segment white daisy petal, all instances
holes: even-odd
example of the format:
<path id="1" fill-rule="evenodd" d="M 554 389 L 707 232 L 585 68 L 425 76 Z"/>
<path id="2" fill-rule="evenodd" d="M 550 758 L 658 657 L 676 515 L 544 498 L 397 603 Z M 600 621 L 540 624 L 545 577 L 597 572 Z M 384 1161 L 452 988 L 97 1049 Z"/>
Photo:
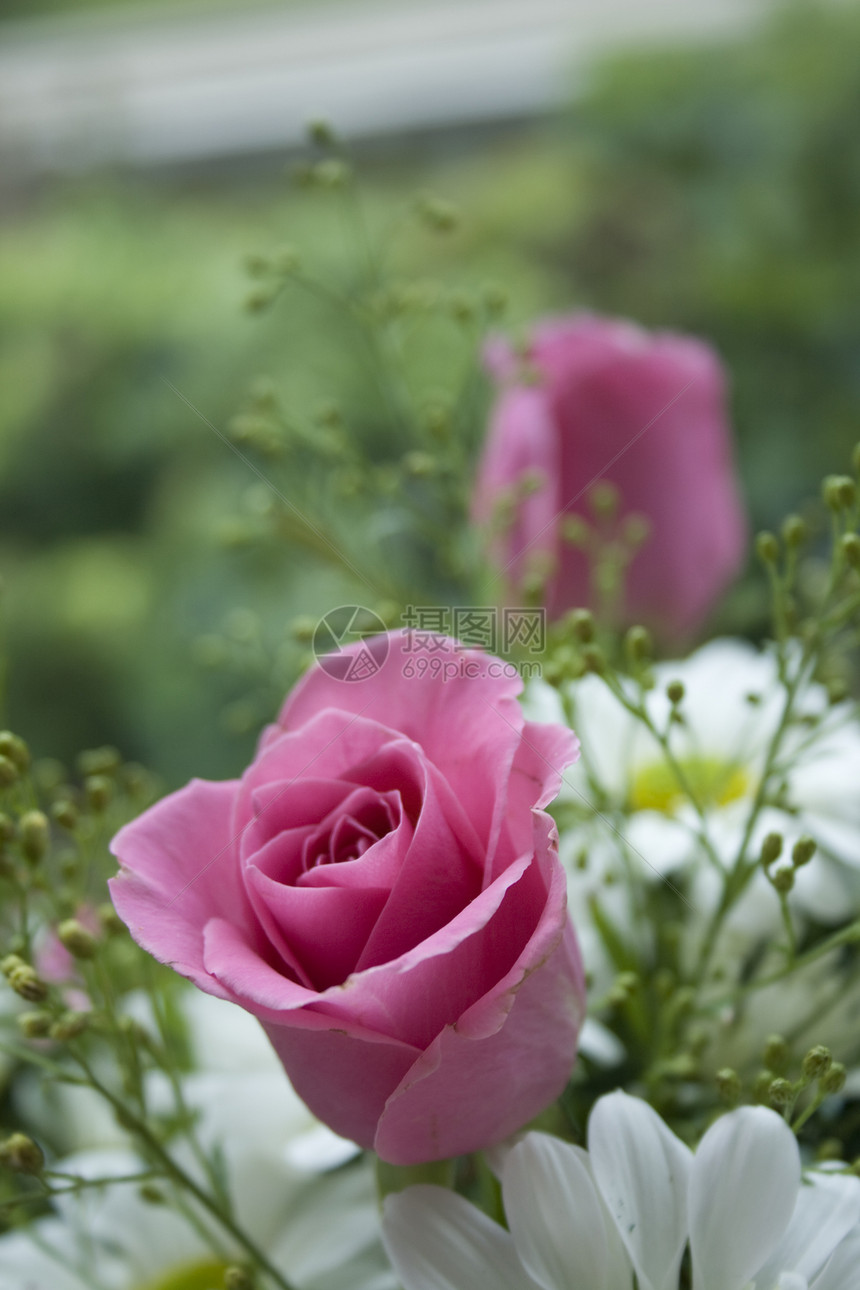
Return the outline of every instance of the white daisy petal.
<path id="1" fill-rule="evenodd" d="M 386 1249 L 405 1290 L 488 1290 L 534 1290 L 534 1284 L 518 1258 L 512 1236 L 459 1195 L 431 1185 L 419 1185 L 386 1198 L 383 1213 L 383 1237 Z"/>
<path id="2" fill-rule="evenodd" d="M 756 1282 L 768 1287 L 783 1271 L 794 1271 L 810 1281 L 821 1270 L 836 1247 L 860 1220 L 860 1179 L 837 1174 L 813 1173 L 800 1190 L 788 1230 L 777 1248 L 756 1276 Z"/>
<path id="3" fill-rule="evenodd" d="M 625 1047 L 615 1034 L 607 1027 L 593 1018 L 587 1016 L 580 1031 L 578 1045 L 578 1052 L 600 1067 L 611 1067 L 619 1064 L 625 1059 L 626 1053 Z"/>
<path id="4" fill-rule="evenodd" d="M 800 1159 L 796 1139 L 785 1121 L 773 1111 L 758 1107 L 744 1107 L 722 1117 L 706 1133 L 698 1149 L 690 1178 L 690 1235 L 694 1290 L 743 1290 L 758 1268 L 764 1264 L 786 1231 L 795 1206 L 800 1185 Z"/>
<path id="5" fill-rule="evenodd" d="M 589 1151 L 596 1181 L 631 1259 L 642 1290 L 675 1290 L 687 1233 L 686 1198 L 692 1155 L 688 1148 L 675 1137 L 654 1110 L 643 1101 L 619 1091 L 599 1099 L 592 1112 L 588 1130 Z"/>
<path id="6" fill-rule="evenodd" d="M 857 1290 L 857 1271 L 860 1266 L 860 1230 L 856 1230 L 839 1245 L 828 1263 L 812 1284 L 812 1290 Z"/>
<path id="7" fill-rule="evenodd" d="M 625 1279 L 610 1281 L 611 1254 L 607 1230 L 608 1217 L 595 1185 L 586 1152 L 542 1133 L 530 1133 L 509 1153 L 502 1176 L 505 1210 L 518 1253 L 528 1273 L 543 1290 L 562 1290 L 572 1284 L 579 1290 L 629 1290 L 632 1276 L 628 1267 Z"/>

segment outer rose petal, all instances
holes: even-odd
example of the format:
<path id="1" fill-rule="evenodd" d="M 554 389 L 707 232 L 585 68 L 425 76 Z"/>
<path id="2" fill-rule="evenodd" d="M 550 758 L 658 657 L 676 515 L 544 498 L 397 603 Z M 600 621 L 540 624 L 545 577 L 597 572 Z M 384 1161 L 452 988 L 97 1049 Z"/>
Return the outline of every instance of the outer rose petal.
<path id="1" fill-rule="evenodd" d="M 518 982 L 507 981 L 473 1009 L 476 1018 L 486 1005 L 508 1010 L 492 1035 L 473 1037 L 467 1033 L 473 1017 L 468 1011 L 458 1024 L 447 1028 L 427 1050 L 391 1096 L 380 1119 L 374 1145 L 381 1158 L 403 1166 L 483 1148 L 510 1135 L 560 1095 L 570 1076 L 577 1035 L 585 1012 L 581 962 L 573 930 L 567 923 L 547 958 L 523 965 Z M 571 983 L 579 980 L 579 991 Z"/>
<path id="2" fill-rule="evenodd" d="M 231 817 L 238 781 L 216 783 L 193 779 L 186 787 L 164 799 L 118 832 L 111 843 L 111 851 L 120 861 L 122 872 L 108 883 L 118 913 L 140 945 L 209 992 L 227 998 L 225 991 L 213 980 L 203 965 L 203 931 L 209 919 L 224 915 L 235 921 L 252 943 L 257 943 L 256 923 L 240 880 L 236 857 L 236 840 L 231 830 Z"/>

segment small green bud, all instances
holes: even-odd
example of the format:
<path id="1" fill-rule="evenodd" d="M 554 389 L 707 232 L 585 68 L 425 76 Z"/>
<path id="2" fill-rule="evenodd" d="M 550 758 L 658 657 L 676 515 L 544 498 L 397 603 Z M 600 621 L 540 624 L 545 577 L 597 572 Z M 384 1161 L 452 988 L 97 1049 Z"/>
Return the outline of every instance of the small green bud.
<path id="1" fill-rule="evenodd" d="M 847 683 L 844 678 L 839 677 L 828 680 L 826 687 L 828 700 L 831 705 L 836 705 L 843 702 L 847 697 L 849 692 Z"/>
<path id="2" fill-rule="evenodd" d="M 622 972 L 616 979 L 614 984 L 609 993 L 608 997 L 610 1004 L 616 1007 L 624 1006 L 638 989 L 640 984 L 638 976 L 631 972 Z"/>
<path id="3" fill-rule="evenodd" d="M 91 1014 L 83 1011 L 67 1011 L 51 1027 L 49 1033 L 51 1038 L 59 1042 L 68 1042 L 78 1037 L 86 1031 L 90 1024 Z"/>
<path id="4" fill-rule="evenodd" d="M 765 1069 L 757 1074 L 753 1084 L 753 1096 L 756 1101 L 760 1103 L 768 1099 L 770 1087 L 775 1077 L 772 1071 Z"/>
<path id="5" fill-rule="evenodd" d="M 568 619 L 571 631 L 575 639 L 584 644 L 591 643 L 595 636 L 595 623 L 592 613 L 587 609 L 576 609 L 571 612 Z"/>
<path id="6" fill-rule="evenodd" d="M 673 706 L 680 704 L 684 697 L 685 693 L 685 687 L 681 681 L 676 680 L 669 683 L 666 688 L 666 694 Z"/>
<path id="7" fill-rule="evenodd" d="M 526 470 L 519 478 L 517 488 L 518 493 L 521 498 L 526 498 L 534 495 L 542 490 L 546 483 L 546 476 L 542 471 L 536 470 Z"/>
<path id="8" fill-rule="evenodd" d="M 848 476 L 831 475 L 825 478 L 822 487 L 822 493 L 825 503 L 830 510 L 838 512 L 853 506 L 856 499 L 856 482 Z"/>
<path id="9" fill-rule="evenodd" d="M 244 301 L 244 307 L 248 313 L 261 313 L 271 306 L 278 292 L 271 287 L 260 287 L 247 295 Z"/>
<path id="10" fill-rule="evenodd" d="M 237 1265 L 231 1265 L 224 1269 L 224 1290 L 255 1290 L 255 1277 L 250 1269 Z"/>
<path id="11" fill-rule="evenodd" d="M 20 957 L 17 953 L 10 953 L 4 957 L 0 963 L 0 971 L 8 980 L 11 976 L 12 972 L 18 968 L 26 966 L 25 960 Z"/>
<path id="12" fill-rule="evenodd" d="M 22 1133 L 15 1133 L 0 1144 L 0 1163 L 15 1172 L 31 1175 L 39 1175 L 44 1168 L 45 1160 L 43 1151 L 33 1139 Z"/>
<path id="13" fill-rule="evenodd" d="M 314 412 L 314 421 L 319 425 L 332 429 L 337 429 L 343 425 L 343 414 L 339 405 L 331 398 L 319 403 Z"/>
<path id="14" fill-rule="evenodd" d="M 109 936 L 122 933 L 125 929 L 125 925 L 119 917 L 112 904 L 106 902 L 99 905 L 96 911 L 100 926 L 105 934 Z"/>
<path id="15" fill-rule="evenodd" d="M 18 834 L 22 850 L 26 858 L 32 863 L 37 863 L 41 860 L 48 848 L 50 836 L 48 819 L 42 811 L 32 810 L 23 814 L 18 823 Z"/>
<path id="16" fill-rule="evenodd" d="M 687 1052 L 682 1052 L 666 1060 L 661 1067 L 667 1077 L 683 1080 L 692 1080 L 697 1077 L 698 1066 L 692 1054 Z"/>
<path id="17" fill-rule="evenodd" d="M 782 536 L 786 546 L 796 548 L 803 544 L 809 536 L 809 531 L 806 523 L 799 515 L 790 515 L 785 520 L 782 527 Z"/>
<path id="18" fill-rule="evenodd" d="M 809 1050 L 802 1061 L 802 1074 L 807 1081 L 819 1079 L 831 1068 L 833 1061 L 831 1051 L 826 1046 L 818 1045 Z"/>
<path id="19" fill-rule="evenodd" d="M 780 865 L 770 873 L 771 881 L 776 891 L 782 895 L 786 895 L 793 889 L 795 882 L 795 871 L 793 867 L 785 863 Z"/>
<path id="20" fill-rule="evenodd" d="M 316 164 L 313 168 L 313 179 L 323 187 L 332 188 L 344 187 L 350 180 L 352 175 L 351 166 L 341 158 L 328 158 Z"/>
<path id="21" fill-rule="evenodd" d="M 840 548 L 843 556 L 849 566 L 856 570 L 860 570 L 860 537 L 855 533 L 844 534 L 840 541 Z"/>
<path id="22" fill-rule="evenodd" d="M 779 1077 L 772 1080 L 768 1088 L 768 1097 L 771 1103 L 777 1107 L 784 1107 L 790 1104 L 796 1095 L 793 1086 L 789 1080 Z"/>
<path id="23" fill-rule="evenodd" d="M 90 776 L 85 780 L 84 788 L 87 804 L 92 811 L 98 814 L 102 813 L 110 802 L 113 796 L 113 781 L 105 775 L 99 774 Z"/>
<path id="24" fill-rule="evenodd" d="M 757 554 L 762 562 L 768 565 L 775 565 L 779 557 L 779 544 L 774 534 L 768 531 L 763 531 L 756 536 L 755 547 Z"/>
<path id="25" fill-rule="evenodd" d="M 139 1197 L 146 1203 L 152 1205 L 162 1205 L 166 1203 L 166 1198 L 163 1192 L 152 1183 L 145 1183 L 139 1188 L 138 1193 Z"/>
<path id="26" fill-rule="evenodd" d="M 314 119 L 308 122 L 307 131 L 310 141 L 319 147 L 331 147 L 337 145 L 337 138 L 330 122 L 324 119 Z"/>
<path id="27" fill-rule="evenodd" d="M 414 477 L 419 478 L 429 477 L 434 473 L 436 466 L 436 461 L 429 453 L 418 451 L 407 453 L 403 460 L 403 465 L 406 472 Z"/>
<path id="28" fill-rule="evenodd" d="M 637 625 L 630 628 L 625 635 L 625 649 L 630 660 L 634 663 L 642 663 L 653 656 L 653 642 L 650 634 L 644 626 Z"/>
<path id="29" fill-rule="evenodd" d="M 423 196 L 418 203 L 418 212 L 427 225 L 436 232 L 445 233 L 453 231 L 460 224 L 460 217 L 456 208 L 450 202 L 431 196 Z"/>
<path id="30" fill-rule="evenodd" d="M 308 615 L 303 615 L 294 619 L 290 625 L 290 634 L 294 640 L 301 644 L 308 644 L 312 641 L 317 625 L 317 621 Z"/>
<path id="31" fill-rule="evenodd" d="M 784 1072 L 790 1061 L 790 1049 L 785 1039 L 779 1035 L 770 1035 L 766 1041 L 763 1054 L 765 1066 L 777 1073 Z"/>
<path id="32" fill-rule="evenodd" d="M 802 835 L 795 843 L 792 849 L 792 862 L 796 869 L 803 866 L 811 861 L 816 851 L 817 845 L 813 839 L 807 835 Z"/>
<path id="33" fill-rule="evenodd" d="M 844 1144 L 840 1139 L 832 1137 L 823 1140 L 818 1146 L 816 1152 L 816 1160 L 821 1162 L 830 1161 L 843 1161 L 845 1151 Z"/>
<path id="34" fill-rule="evenodd" d="M 582 660 L 587 672 L 598 675 L 602 675 L 606 670 L 606 660 L 605 656 L 600 648 L 593 644 L 588 644 L 583 647 L 582 652 Z"/>
<path id="35" fill-rule="evenodd" d="M 52 804 L 50 811 L 52 819 L 63 828 L 69 831 L 74 830 L 78 822 L 78 811 L 75 803 L 66 798 L 62 798 Z"/>
<path id="36" fill-rule="evenodd" d="M 40 1010 L 24 1012 L 18 1015 L 17 1022 L 22 1034 L 27 1038 L 42 1038 L 48 1035 L 52 1024 L 52 1017 L 50 1013 Z"/>
<path id="37" fill-rule="evenodd" d="M 87 960 L 95 957 L 98 949 L 98 942 L 95 936 L 76 919 L 70 918 L 62 922 L 57 929 L 58 938 L 61 943 L 74 958 Z"/>
<path id="38" fill-rule="evenodd" d="M 4 755 L 0 754 L 0 788 L 8 787 L 15 783 L 19 776 L 18 768 L 12 759 Z"/>
<path id="39" fill-rule="evenodd" d="M 820 1077 L 819 1086 L 820 1090 L 828 1095 L 835 1095 L 841 1092 L 845 1085 L 847 1077 L 847 1070 L 844 1064 L 839 1062 L 834 1062 L 826 1072 Z"/>
<path id="40" fill-rule="evenodd" d="M 423 423 L 428 433 L 437 440 L 444 440 L 449 437 L 452 426 L 451 413 L 450 408 L 441 402 L 429 403 L 423 410 L 421 414 Z"/>
<path id="41" fill-rule="evenodd" d="M 772 864 L 778 859 L 782 852 L 783 846 L 783 839 L 781 835 L 774 832 L 767 834 L 762 843 L 760 854 L 760 860 L 765 869 Z"/>
<path id="42" fill-rule="evenodd" d="M 33 967 L 23 962 L 20 966 L 15 966 L 7 975 L 11 987 L 20 997 L 31 1003 L 41 1003 L 48 997 L 49 989 L 47 983 L 40 978 Z"/>
<path id="43" fill-rule="evenodd" d="M 588 502 L 595 516 L 601 519 L 610 520 L 617 516 L 619 501 L 619 493 L 617 488 L 610 480 L 599 480 L 591 489 L 588 495 Z"/>
<path id="44" fill-rule="evenodd" d="M 249 276 L 257 278 L 264 277 L 270 270 L 270 263 L 266 257 L 258 253 L 253 252 L 245 255 L 243 262 L 243 266 L 246 272 Z"/>
<path id="45" fill-rule="evenodd" d="M 577 548 L 585 548 L 588 544 L 591 531 L 586 521 L 577 515 L 568 515 L 563 518 L 561 525 L 561 534 L 563 541 Z"/>
<path id="46" fill-rule="evenodd" d="M 27 771 L 30 763 L 30 754 L 26 743 L 18 736 L 9 731 L 0 731 L 0 753 L 13 762 L 19 772 L 23 774 Z"/>
<path id="47" fill-rule="evenodd" d="M 625 518 L 622 533 L 623 539 L 630 548 L 639 549 L 651 535 L 651 523 L 646 516 L 633 513 Z"/>
<path id="48" fill-rule="evenodd" d="M 473 319 L 475 312 L 475 305 L 471 298 L 463 292 L 457 292 L 451 297 L 450 304 L 451 315 L 459 322 L 463 324 L 469 323 Z"/>
<path id="49" fill-rule="evenodd" d="M 116 747 L 106 745 L 97 748 L 86 750 L 80 753 L 76 760 L 78 771 L 83 776 L 113 774 L 121 765 L 121 757 Z"/>
<path id="50" fill-rule="evenodd" d="M 740 1102 L 742 1087 L 740 1077 L 733 1068 L 723 1068 L 716 1073 L 716 1080 L 719 1097 L 730 1106 L 734 1107 Z"/>
<path id="51" fill-rule="evenodd" d="M 505 288 L 493 282 L 483 285 L 481 293 L 486 310 L 490 315 L 497 316 L 502 314 L 507 307 L 509 297 Z"/>

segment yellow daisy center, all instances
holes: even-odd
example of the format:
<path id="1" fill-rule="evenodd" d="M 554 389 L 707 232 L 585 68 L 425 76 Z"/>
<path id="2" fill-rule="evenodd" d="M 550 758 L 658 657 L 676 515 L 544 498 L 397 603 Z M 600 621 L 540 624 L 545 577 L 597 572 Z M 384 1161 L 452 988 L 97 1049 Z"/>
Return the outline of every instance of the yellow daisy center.
<path id="1" fill-rule="evenodd" d="M 223 1285 L 224 1272 L 227 1265 L 216 1259 L 202 1259 L 176 1266 L 155 1279 L 146 1283 L 140 1290 L 219 1290 Z"/>
<path id="2" fill-rule="evenodd" d="M 693 756 L 679 760 L 680 777 L 666 762 L 654 762 L 639 769 L 634 775 L 630 795 L 630 807 L 634 810 L 652 810 L 668 815 L 674 814 L 687 798 L 680 779 L 690 787 L 698 802 L 703 808 L 724 806 L 743 797 L 749 791 L 750 779 L 746 770 L 737 764 L 714 757 Z"/>

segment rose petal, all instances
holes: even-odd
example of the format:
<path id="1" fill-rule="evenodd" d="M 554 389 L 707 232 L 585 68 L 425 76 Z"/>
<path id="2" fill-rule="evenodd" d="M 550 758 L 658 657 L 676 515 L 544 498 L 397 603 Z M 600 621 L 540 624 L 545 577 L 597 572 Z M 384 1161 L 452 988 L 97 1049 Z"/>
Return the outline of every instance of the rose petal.
<path id="1" fill-rule="evenodd" d="M 344 981 L 355 968 L 389 895 L 388 888 L 291 887 L 273 881 L 252 865 L 246 872 L 247 887 L 256 895 L 255 905 L 264 927 L 274 926 L 279 934 L 275 944 L 288 946 L 291 960 L 301 965 L 301 978 L 320 991 Z"/>
<path id="2" fill-rule="evenodd" d="M 203 960 L 203 931 L 210 918 L 229 915 L 252 945 L 260 941 L 255 920 L 239 880 L 236 860 L 237 842 L 231 830 L 232 808 L 237 786 L 236 781 L 216 783 L 193 779 L 188 786 L 169 796 L 119 831 L 110 846 L 121 865 L 120 874 L 108 882 L 114 906 L 140 945 L 206 990 L 223 994 L 205 968 Z"/>
<path id="3" fill-rule="evenodd" d="M 379 1121 L 373 1146 L 382 1159 L 404 1165 L 453 1156 L 499 1142 L 521 1127 L 559 1096 L 571 1075 L 578 1031 L 584 1012 L 584 997 L 573 984 L 581 970 L 571 932 L 544 959 L 523 968 L 515 985 L 508 978 L 485 1002 L 502 1020 L 493 1034 L 472 1033 L 469 1012 L 455 1026 L 446 1028 L 421 1056 L 388 1099 Z"/>
<path id="4" fill-rule="evenodd" d="M 410 649 L 417 638 L 406 632 L 395 632 L 363 643 L 382 662 L 376 674 L 360 682 L 346 683 L 332 679 L 320 667 L 309 672 L 290 694 L 277 720 L 280 727 L 293 732 L 328 707 L 385 724 L 420 744 L 428 760 L 445 776 L 458 800 L 469 804 L 469 814 L 483 847 L 492 853 L 504 809 L 498 802 L 498 790 L 507 780 L 524 721 L 516 697 L 523 685 L 514 668 L 498 676 L 499 662 L 477 651 L 461 648 L 452 640 L 440 637 L 438 650 Z M 504 715 L 505 723 L 492 718 L 493 709 Z M 423 663 L 428 671 L 418 673 L 418 663 Z"/>

